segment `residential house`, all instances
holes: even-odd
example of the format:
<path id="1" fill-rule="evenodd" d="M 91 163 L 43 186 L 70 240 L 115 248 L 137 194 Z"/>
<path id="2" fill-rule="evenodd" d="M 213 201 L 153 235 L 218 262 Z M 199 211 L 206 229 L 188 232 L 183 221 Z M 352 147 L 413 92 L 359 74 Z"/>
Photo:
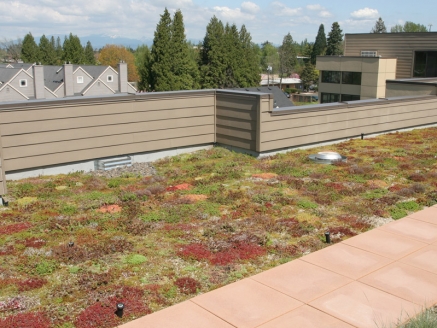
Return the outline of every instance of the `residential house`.
<path id="1" fill-rule="evenodd" d="M 70 64 L 65 64 L 61 66 L 56 66 L 29 64 L 9 64 L 0 66 L 0 102 L 9 101 L 19 101 L 33 99 L 48 99 L 69 97 L 76 96 L 92 96 L 107 95 L 119 93 L 136 92 L 136 89 L 127 80 L 127 63 L 120 63 L 118 66 L 118 72 L 110 66 L 76 65 Z"/>

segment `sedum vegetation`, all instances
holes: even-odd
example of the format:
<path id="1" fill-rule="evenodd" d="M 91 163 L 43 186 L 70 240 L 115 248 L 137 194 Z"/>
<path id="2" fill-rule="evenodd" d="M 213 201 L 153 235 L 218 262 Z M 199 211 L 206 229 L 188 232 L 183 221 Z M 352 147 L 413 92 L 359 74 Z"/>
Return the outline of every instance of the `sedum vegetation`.
<path id="1" fill-rule="evenodd" d="M 157 174 L 152 176 L 139 176 L 129 174 L 108 178 L 82 173 L 32 178 L 8 182 L 10 207 L 0 208 L 0 327 L 50 327 L 54 328 L 91 327 L 112 327 L 185 300 L 199 293 L 203 293 L 294 259 L 327 246 L 324 242 L 324 231 L 330 231 L 334 243 L 437 203 L 437 128 L 430 128 L 401 133 L 393 133 L 363 140 L 355 139 L 334 145 L 280 154 L 260 160 L 218 147 L 211 149 L 164 159 L 154 163 Z M 348 157 L 348 161 L 330 165 L 315 164 L 307 159 L 308 155 L 324 150 L 334 150 Z M 126 305 L 121 319 L 114 314 L 119 301 Z"/>

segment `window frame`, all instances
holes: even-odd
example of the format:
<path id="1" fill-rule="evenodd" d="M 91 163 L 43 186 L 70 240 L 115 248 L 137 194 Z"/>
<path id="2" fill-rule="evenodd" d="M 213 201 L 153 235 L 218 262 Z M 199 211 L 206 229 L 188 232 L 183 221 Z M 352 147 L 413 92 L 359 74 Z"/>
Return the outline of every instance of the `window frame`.
<path id="1" fill-rule="evenodd" d="M 341 94 L 337 93 L 327 93 L 322 92 L 320 95 L 319 99 L 321 104 L 327 103 L 331 103 L 340 102 L 341 96 Z M 324 102 L 324 98 L 325 96 L 329 96 L 330 98 L 328 102 Z M 338 98 L 338 100 L 333 99 L 336 95 Z"/>
<path id="2" fill-rule="evenodd" d="M 84 82 L 84 77 L 82 76 L 77 76 L 77 83 L 79 84 L 83 84 Z"/>
<path id="3" fill-rule="evenodd" d="M 113 75 L 107 75 L 107 80 L 106 78 L 107 82 L 109 82 L 110 83 L 114 81 Z"/>
<path id="4" fill-rule="evenodd" d="M 324 83 L 340 84 L 341 82 L 341 75 L 342 77 L 341 71 L 322 71 L 321 74 L 321 82 Z M 338 75 L 338 81 L 337 83 L 337 79 L 335 79 L 335 75 Z"/>
<path id="5" fill-rule="evenodd" d="M 373 50 L 361 50 L 361 57 L 378 57 L 377 51 Z"/>
<path id="6" fill-rule="evenodd" d="M 28 86 L 27 79 L 20 79 L 19 82 L 19 86 L 22 87 L 26 87 Z M 24 84 L 21 83 L 24 82 Z"/>
<path id="7" fill-rule="evenodd" d="M 342 71 L 341 78 L 341 84 L 352 85 L 361 85 L 362 77 L 362 72 L 356 72 L 346 71 Z M 345 82 L 345 75 L 348 75 L 346 74 L 351 74 L 352 76 L 356 74 L 358 75 L 359 73 L 359 83 L 357 80 L 356 82 L 354 76 L 352 79 L 352 83 Z"/>

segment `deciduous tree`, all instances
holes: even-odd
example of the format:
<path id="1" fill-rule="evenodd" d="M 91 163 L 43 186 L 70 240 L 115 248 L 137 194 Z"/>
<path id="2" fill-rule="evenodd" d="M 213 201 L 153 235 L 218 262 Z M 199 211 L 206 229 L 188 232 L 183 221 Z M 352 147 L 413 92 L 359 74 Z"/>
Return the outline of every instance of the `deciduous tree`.
<path id="1" fill-rule="evenodd" d="M 315 69 L 314 65 L 312 65 L 310 61 L 306 61 L 305 67 L 300 77 L 303 85 L 305 89 L 309 87 L 312 83 L 317 83 L 318 79 L 318 73 Z"/>
<path id="2" fill-rule="evenodd" d="M 23 40 L 21 52 L 21 58 L 24 62 L 28 63 L 32 63 L 39 62 L 40 60 L 40 53 L 39 48 L 34 39 L 34 38 L 30 32 L 26 34 Z"/>
<path id="3" fill-rule="evenodd" d="M 403 25 L 398 24 L 392 27 L 390 31 L 392 33 L 411 32 L 428 32 L 428 30 L 425 25 L 419 24 L 414 23 L 410 21 L 408 21 Z"/>
<path id="4" fill-rule="evenodd" d="M 375 26 L 372 28 L 371 33 L 387 33 L 387 30 L 384 22 L 380 16 L 379 19 L 375 22 Z"/>
<path id="5" fill-rule="evenodd" d="M 138 81 L 138 76 L 136 67 L 135 63 L 135 59 L 134 55 L 123 46 L 113 45 L 107 45 L 103 47 L 99 54 L 98 61 L 103 65 L 108 65 L 116 69 L 121 60 L 122 61 L 126 62 L 128 70 L 128 81 Z"/>
<path id="6" fill-rule="evenodd" d="M 343 38 L 342 31 L 339 26 L 338 22 L 334 22 L 332 25 L 331 31 L 329 32 L 327 42 L 327 46 L 326 55 L 341 55 L 343 54 L 342 45 Z"/>

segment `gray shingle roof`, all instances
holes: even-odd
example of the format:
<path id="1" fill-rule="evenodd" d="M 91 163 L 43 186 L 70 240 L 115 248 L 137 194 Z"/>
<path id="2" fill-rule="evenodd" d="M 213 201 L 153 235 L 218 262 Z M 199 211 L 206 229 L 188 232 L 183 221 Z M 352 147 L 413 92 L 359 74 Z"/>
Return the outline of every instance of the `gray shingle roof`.
<path id="1" fill-rule="evenodd" d="M 109 66 L 103 66 L 85 65 L 74 65 L 73 67 L 73 71 L 74 71 L 79 67 L 81 67 L 83 69 L 95 79 L 99 77 L 107 68 Z"/>
<path id="2" fill-rule="evenodd" d="M 52 91 L 56 90 L 64 80 L 64 73 L 62 68 L 64 67 L 60 66 L 55 66 L 45 65 L 43 66 L 44 74 L 44 83 L 46 87 Z"/>
<path id="3" fill-rule="evenodd" d="M 294 105 L 290 99 L 285 95 L 283 91 L 276 86 L 258 86 L 260 87 L 240 88 L 232 88 L 233 90 L 244 91 L 268 93 L 273 94 L 274 101 L 275 101 L 278 108 L 294 106 Z"/>
<path id="4" fill-rule="evenodd" d="M 9 82 L 11 78 L 17 74 L 21 69 L 22 68 L 8 68 L 0 67 L 0 81 L 3 83 Z"/>

